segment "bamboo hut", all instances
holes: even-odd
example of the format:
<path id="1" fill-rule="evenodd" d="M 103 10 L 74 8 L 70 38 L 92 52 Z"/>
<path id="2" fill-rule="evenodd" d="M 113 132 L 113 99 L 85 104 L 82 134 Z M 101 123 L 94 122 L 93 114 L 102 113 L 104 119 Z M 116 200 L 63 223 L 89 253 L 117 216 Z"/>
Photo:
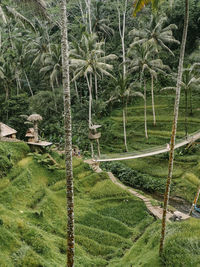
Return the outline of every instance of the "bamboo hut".
<path id="1" fill-rule="evenodd" d="M 7 137 L 5 138 L 16 139 L 16 135 L 17 131 L 16 130 L 1 122 L 0 123 L 0 138 Z"/>

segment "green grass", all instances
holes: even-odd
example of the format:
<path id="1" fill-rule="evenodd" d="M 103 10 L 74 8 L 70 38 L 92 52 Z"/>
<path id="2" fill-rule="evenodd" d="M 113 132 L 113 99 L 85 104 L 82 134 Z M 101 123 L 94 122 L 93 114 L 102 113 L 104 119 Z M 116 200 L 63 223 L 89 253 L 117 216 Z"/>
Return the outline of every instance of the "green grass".
<path id="1" fill-rule="evenodd" d="M 133 152 L 147 150 L 157 146 L 164 145 L 170 141 L 173 116 L 174 94 L 169 94 L 157 95 L 155 98 L 156 122 L 157 120 L 156 126 L 153 125 L 153 119 L 150 94 L 148 97 L 147 102 L 148 140 L 144 137 L 144 124 L 143 103 L 141 99 L 139 99 L 134 103 L 129 105 L 127 111 L 127 140 L 129 152 Z M 190 149 L 182 148 L 176 151 L 173 173 L 173 177 L 175 184 L 174 190 L 171 194 L 185 199 L 186 201 L 192 202 L 196 194 L 200 180 L 200 176 L 199 172 L 200 168 L 200 147 L 197 145 Z M 102 137 L 100 141 L 101 145 L 102 154 L 112 155 L 118 157 L 122 156 L 124 152 L 123 128 L 122 115 L 122 110 L 119 108 L 112 111 L 111 115 L 102 119 L 99 123 L 102 125 Z M 123 161 L 124 164 L 137 171 L 159 179 L 166 179 L 168 174 L 168 153 L 163 154 L 151 157 Z M 188 117 L 188 130 L 190 134 L 200 129 L 199 127 L 200 123 L 199 96 L 196 96 L 193 102 L 193 115 Z M 177 140 L 183 138 L 185 135 L 185 121 L 184 98 L 182 94 L 181 98 L 177 132 Z"/>
<path id="2" fill-rule="evenodd" d="M 109 266 L 115 267 L 146 266 L 150 267 L 179 266 L 198 266 L 200 246 L 198 236 L 200 229 L 198 221 L 193 219 L 183 223 L 173 223 L 168 225 L 165 250 L 161 261 L 158 256 L 158 251 L 160 232 L 160 222 L 156 221 L 148 212 L 142 201 L 126 192 L 110 181 L 106 173 L 95 174 L 81 159 L 74 158 L 73 163 L 74 167 L 75 207 L 75 266 L 82 267 L 100 267 Z M 65 178 L 63 170 L 50 170 L 44 165 L 28 155 L 17 159 L 5 177 L 0 178 L 0 266 L 7 267 L 29 266 L 56 267 L 66 266 L 66 209 Z M 189 183 L 197 182 L 196 177 L 189 173 L 184 177 Z M 12 153 L 17 153 L 18 147 L 16 146 Z"/>

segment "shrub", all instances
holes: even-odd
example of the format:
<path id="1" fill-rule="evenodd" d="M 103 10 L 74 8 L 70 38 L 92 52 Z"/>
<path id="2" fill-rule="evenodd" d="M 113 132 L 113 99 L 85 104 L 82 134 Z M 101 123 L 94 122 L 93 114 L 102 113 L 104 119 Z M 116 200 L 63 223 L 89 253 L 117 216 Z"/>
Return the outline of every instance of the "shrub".
<path id="1" fill-rule="evenodd" d="M 118 177 L 119 180 L 125 184 L 129 186 L 144 190 L 148 192 L 152 192 L 156 191 L 162 193 L 164 192 L 165 188 L 165 180 L 157 178 L 151 176 L 134 170 L 128 167 L 121 163 L 117 162 L 107 162 L 102 164 L 101 163 L 101 167 L 106 170 L 111 172 Z"/>

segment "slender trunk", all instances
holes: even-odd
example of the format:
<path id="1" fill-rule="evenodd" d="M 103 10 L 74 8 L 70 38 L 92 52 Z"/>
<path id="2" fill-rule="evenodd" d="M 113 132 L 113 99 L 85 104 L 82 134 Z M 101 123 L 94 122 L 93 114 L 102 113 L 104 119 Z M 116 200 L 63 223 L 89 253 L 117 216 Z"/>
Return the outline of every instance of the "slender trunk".
<path id="1" fill-rule="evenodd" d="M 188 98 L 187 100 L 188 96 L 188 91 L 189 90 L 185 89 L 185 135 L 187 139 L 188 133 Z"/>
<path id="2" fill-rule="evenodd" d="M 92 77 L 90 73 L 90 82 L 87 75 L 86 76 L 87 83 L 89 92 L 89 129 L 92 125 Z"/>
<path id="3" fill-rule="evenodd" d="M 123 16 L 122 27 L 121 29 L 121 16 L 120 12 L 119 7 L 117 7 L 118 13 L 119 30 L 120 36 L 121 37 L 122 49 L 123 66 L 123 76 L 125 79 L 126 75 L 126 66 L 125 61 L 126 63 L 125 45 L 125 36 L 126 22 L 126 18 L 127 4 L 127 0 L 125 0 L 125 4 L 123 12 Z M 118 4 L 119 6 L 119 1 Z"/>
<path id="4" fill-rule="evenodd" d="M 144 116 L 145 130 L 145 135 L 146 139 L 148 139 L 147 126 L 147 114 L 146 99 L 146 81 L 144 76 Z"/>
<path id="5" fill-rule="evenodd" d="M 79 100 L 79 97 L 77 85 L 76 79 L 74 82 L 76 95 L 78 100 Z"/>
<path id="6" fill-rule="evenodd" d="M 175 142 L 177 126 L 178 115 L 180 98 L 181 85 L 183 69 L 183 65 L 187 35 L 187 31 L 189 18 L 189 0 L 185 0 L 185 8 L 184 25 L 180 54 L 177 80 L 176 89 L 176 96 L 174 110 L 174 116 L 172 130 L 170 146 L 169 159 L 168 175 L 167 180 L 165 193 L 164 198 L 163 216 L 162 219 L 162 227 L 160 243 L 160 248 L 159 252 L 161 256 L 163 250 L 165 237 L 166 229 L 166 217 L 169 198 L 171 181 L 173 169 L 174 151 Z"/>
<path id="7" fill-rule="evenodd" d="M 24 70 L 25 77 L 30 91 L 32 97 L 33 97 L 33 93 L 29 80 L 25 71 Z"/>
<path id="8" fill-rule="evenodd" d="M 190 89 L 190 114 L 192 115 L 193 114 L 192 101 L 192 89 Z"/>
<path id="9" fill-rule="evenodd" d="M 88 14 L 87 12 L 88 17 L 88 21 L 89 31 L 90 35 L 92 33 L 92 29 L 91 14 L 91 0 L 85 0 L 85 1 L 87 8 Z"/>
<path id="10" fill-rule="evenodd" d="M 152 74 L 151 77 L 151 89 L 152 101 L 152 105 L 153 119 L 153 123 L 155 127 L 156 125 L 156 117 L 155 112 L 154 97 L 154 78 Z"/>
<path id="11" fill-rule="evenodd" d="M 126 129 L 126 117 L 125 112 L 126 114 L 125 108 L 123 108 L 123 122 L 124 136 L 124 143 L 126 152 L 128 152 L 127 142 Z"/>
<path id="12" fill-rule="evenodd" d="M 199 197 L 200 191 L 200 187 L 199 187 L 196 195 L 191 208 L 189 214 L 190 215 L 191 215 L 194 208 L 197 203 Z"/>
<path id="13" fill-rule="evenodd" d="M 96 100 L 98 100 L 98 84 L 96 72 L 94 76 L 95 80 L 95 88 Z"/>
<path id="14" fill-rule="evenodd" d="M 67 267 L 74 267 L 75 242 L 74 233 L 74 204 L 73 181 L 72 158 L 72 145 L 71 112 L 70 86 L 69 69 L 69 57 L 68 34 L 68 26 L 66 10 L 66 0 L 62 0 L 61 5 L 61 18 L 62 22 L 61 33 L 62 37 L 61 41 L 62 61 L 62 73 L 64 101 L 64 115 L 65 137 L 65 149 L 66 171 L 66 175 L 67 207 L 67 221 L 68 219 L 67 228 Z"/>
<path id="15" fill-rule="evenodd" d="M 98 155 L 100 159 L 101 156 L 100 149 L 99 139 L 95 140 L 97 141 Z"/>

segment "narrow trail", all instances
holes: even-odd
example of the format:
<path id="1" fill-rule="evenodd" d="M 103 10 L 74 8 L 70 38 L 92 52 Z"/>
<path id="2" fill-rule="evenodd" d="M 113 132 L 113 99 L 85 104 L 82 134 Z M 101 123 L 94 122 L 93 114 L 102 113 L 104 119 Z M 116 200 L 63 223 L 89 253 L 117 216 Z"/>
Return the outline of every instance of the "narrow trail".
<path id="1" fill-rule="evenodd" d="M 112 182 L 123 189 L 130 192 L 133 195 L 141 199 L 145 204 L 149 212 L 155 217 L 159 219 L 162 219 L 163 210 L 161 207 L 157 206 L 153 206 L 150 199 L 144 196 L 133 189 L 130 188 L 119 182 L 115 176 L 110 172 L 107 172 L 108 175 Z M 167 211 L 167 216 L 166 214 L 167 220 L 167 221 L 171 221 L 169 219 L 175 215 L 175 216 L 179 217 L 183 220 L 190 218 L 190 216 L 179 211 L 176 211 L 173 213 Z M 101 168 L 92 160 L 85 160 L 84 162 L 89 164 L 95 172 L 99 173 L 102 172 Z"/>
<path id="2" fill-rule="evenodd" d="M 159 146 L 154 148 L 141 151 L 139 151 L 131 153 L 116 154 L 108 158 L 107 157 L 106 155 L 103 155 L 102 158 L 97 159 L 94 161 L 99 162 L 104 162 L 122 160 L 126 160 L 130 159 L 141 158 L 151 156 L 168 152 L 170 150 L 165 146 L 167 145 L 162 145 L 164 146 Z M 197 140 L 200 139 L 200 131 L 199 131 L 187 136 L 187 138 L 183 138 L 183 139 L 178 141 L 175 145 L 175 149 L 179 148 L 185 145 L 192 143 Z"/>

